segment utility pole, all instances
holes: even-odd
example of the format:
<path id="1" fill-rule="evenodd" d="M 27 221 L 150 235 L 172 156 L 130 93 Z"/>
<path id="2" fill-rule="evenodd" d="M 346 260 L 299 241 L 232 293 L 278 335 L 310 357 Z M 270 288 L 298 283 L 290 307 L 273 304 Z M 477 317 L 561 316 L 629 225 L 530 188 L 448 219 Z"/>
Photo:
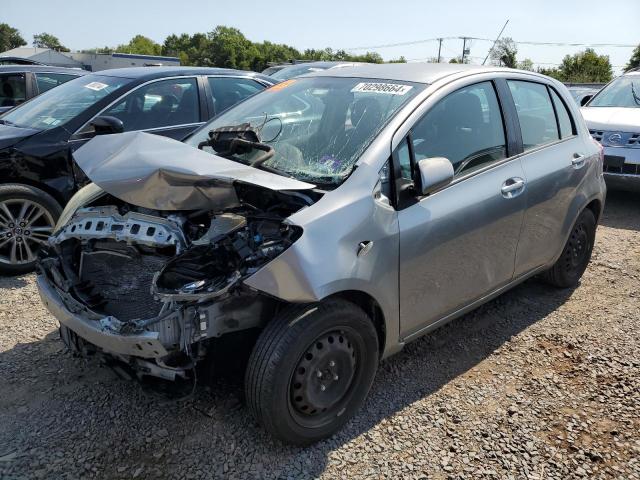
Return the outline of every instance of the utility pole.
<path id="1" fill-rule="evenodd" d="M 463 41 L 463 49 L 461 59 L 461 63 L 463 63 L 464 65 L 466 50 L 466 45 L 467 37 L 462 37 Z"/>
<path id="2" fill-rule="evenodd" d="M 439 45 L 438 52 L 438 58 L 437 63 L 440 63 L 441 59 L 441 50 L 442 46 L 443 38 L 438 38 Z"/>

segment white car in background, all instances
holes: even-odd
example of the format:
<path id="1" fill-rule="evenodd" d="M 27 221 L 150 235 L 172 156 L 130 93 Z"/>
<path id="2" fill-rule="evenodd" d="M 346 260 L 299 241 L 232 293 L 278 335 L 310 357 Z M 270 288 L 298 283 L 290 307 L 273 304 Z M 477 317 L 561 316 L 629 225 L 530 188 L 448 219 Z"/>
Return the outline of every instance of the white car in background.
<path id="1" fill-rule="evenodd" d="M 608 186 L 613 189 L 640 191 L 640 69 L 635 69 L 612 81 L 593 97 L 581 110 L 593 138 L 604 146 L 604 174 Z"/>

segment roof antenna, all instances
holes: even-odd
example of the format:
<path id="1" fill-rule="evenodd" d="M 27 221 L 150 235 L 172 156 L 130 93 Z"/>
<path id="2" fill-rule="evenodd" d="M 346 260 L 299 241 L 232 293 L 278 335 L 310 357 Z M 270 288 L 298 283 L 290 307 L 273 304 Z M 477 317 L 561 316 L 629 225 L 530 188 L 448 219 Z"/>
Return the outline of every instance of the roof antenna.
<path id="1" fill-rule="evenodd" d="M 509 21 L 509 19 L 507 19 L 507 20 L 493 43 L 491 48 L 489 50 L 482 64 L 484 66 L 486 62 L 494 48 L 497 42 L 500 38 L 506 27 Z"/>

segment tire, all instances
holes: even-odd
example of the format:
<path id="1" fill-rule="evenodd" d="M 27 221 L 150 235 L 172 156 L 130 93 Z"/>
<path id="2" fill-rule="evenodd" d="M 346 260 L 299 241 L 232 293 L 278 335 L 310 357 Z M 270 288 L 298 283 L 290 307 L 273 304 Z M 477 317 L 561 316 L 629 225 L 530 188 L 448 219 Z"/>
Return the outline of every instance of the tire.
<path id="1" fill-rule="evenodd" d="M 378 338 L 372 321 L 360 308 L 349 302 L 341 300 L 332 300 L 318 304 L 290 307 L 281 312 L 261 333 L 251 355 L 245 379 L 246 398 L 249 407 L 258 422 L 271 434 L 286 443 L 298 445 L 308 445 L 330 436 L 341 428 L 363 404 L 374 379 L 378 362 Z"/>
<path id="2" fill-rule="evenodd" d="M 581 213 L 573 226 L 569 237 L 561 255 L 557 261 L 550 270 L 546 271 L 542 276 L 545 281 L 551 285 L 560 288 L 567 288 L 576 286 L 587 267 L 590 260 L 594 244 L 596 228 L 596 220 L 592 210 L 586 209 Z"/>
<path id="3" fill-rule="evenodd" d="M 17 275 L 32 271 L 35 265 L 39 248 L 53 231 L 54 226 L 62 211 L 60 204 L 50 195 L 36 187 L 20 184 L 5 184 L 0 186 L 0 274 L 9 275 Z"/>

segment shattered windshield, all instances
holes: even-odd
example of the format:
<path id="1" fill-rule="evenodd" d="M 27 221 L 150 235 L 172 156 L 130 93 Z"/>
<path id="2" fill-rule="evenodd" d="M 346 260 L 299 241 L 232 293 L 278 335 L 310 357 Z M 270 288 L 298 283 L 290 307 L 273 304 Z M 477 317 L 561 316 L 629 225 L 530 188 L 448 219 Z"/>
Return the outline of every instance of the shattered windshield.
<path id="1" fill-rule="evenodd" d="M 310 77 L 290 80 L 276 85 L 228 110 L 192 135 L 186 142 L 195 147 L 209 139 L 209 132 L 218 128 L 247 124 L 256 131 L 262 143 L 273 147 L 275 154 L 262 163 L 266 167 L 302 181 L 329 186 L 337 186 L 347 177 L 360 156 L 392 116 L 425 86 L 417 83 L 354 78 Z M 249 164 L 264 152 L 255 150 L 234 156 L 238 161 Z M 220 154 L 210 146 L 204 146 L 204 151 Z"/>
<path id="2" fill-rule="evenodd" d="M 636 108 L 640 107 L 640 75 L 630 75 L 621 77 L 611 83 L 598 93 L 588 105 L 590 107 L 629 107 Z"/>

